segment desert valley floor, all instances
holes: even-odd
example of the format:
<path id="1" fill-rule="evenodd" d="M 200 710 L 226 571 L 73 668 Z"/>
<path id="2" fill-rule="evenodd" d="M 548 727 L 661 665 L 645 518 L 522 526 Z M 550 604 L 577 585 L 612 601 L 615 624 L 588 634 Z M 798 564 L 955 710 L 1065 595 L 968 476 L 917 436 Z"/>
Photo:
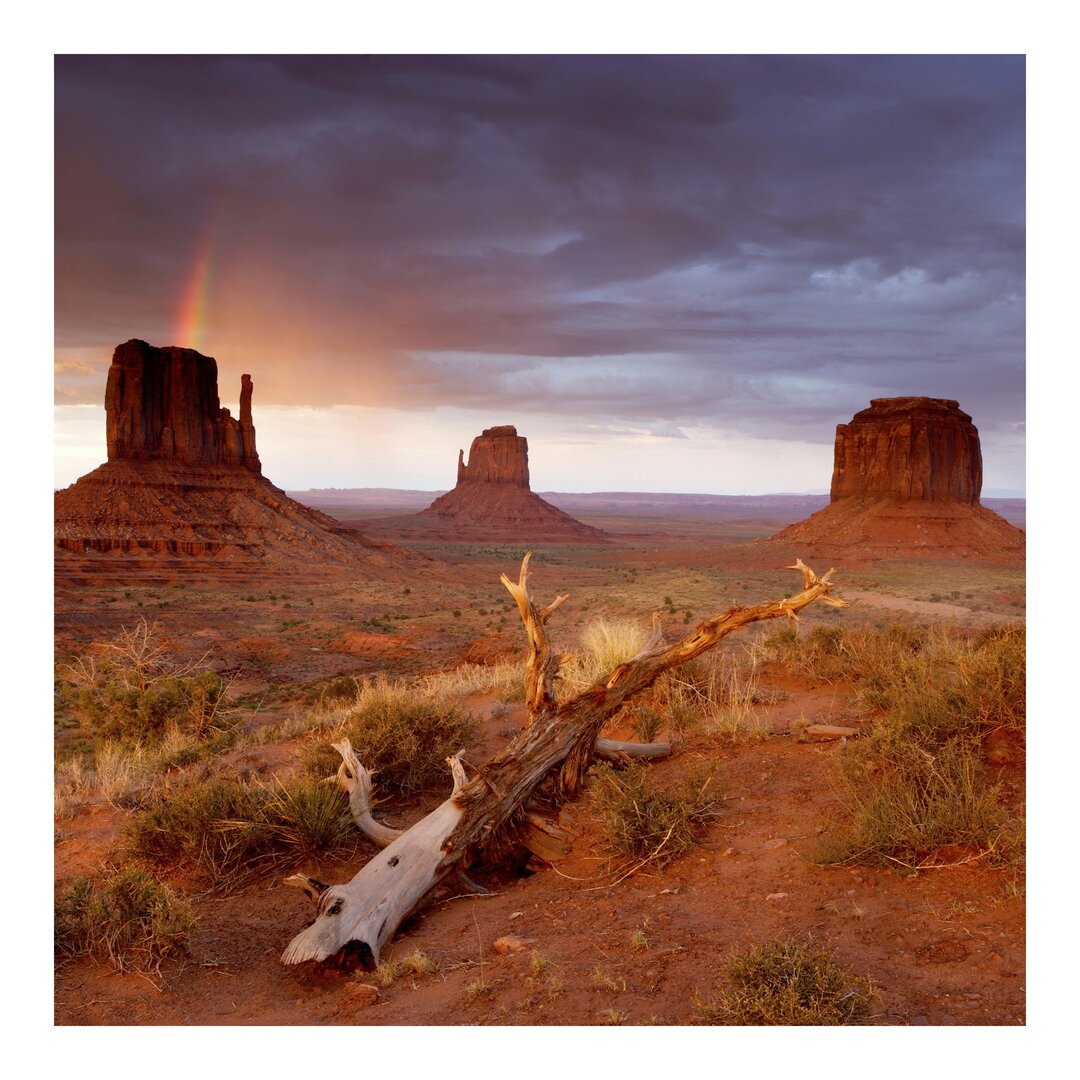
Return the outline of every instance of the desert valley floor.
<path id="1" fill-rule="evenodd" d="M 197 920 L 186 954 L 152 969 L 117 972 L 106 959 L 58 959 L 55 1022 L 67 1024 L 690 1024 L 699 1020 L 728 958 L 749 946 L 787 936 L 822 943 L 854 975 L 877 984 L 873 1022 L 894 1025 L 1016 1025 L 1025 1023 L 1024 890 L 1021 862 L 943 850 L 912 864 L 823 863 L 819 849 L 844 812 L 836 761 L 873 728 L 878 713 L 865 687 L 827 667 L 790 662 L 790 642 L 779 619 L 725 639 L 716 662 L 728 672 L 726 707 L 701 723 L 680 725 L 660 709 L 649 735 L 673 742 L 672 756 L 647 766 L 649 782 L 666 791 L 705 777 L 718 799 L 694 846 L 667 864 L 627 859 L 609 850 L 591 789 L 559 819 L 573 839 L 564 858 L 491 860 L 471 872 L 486 896 L 448 887 L 403 926 L 376 973 L 280 963 L 281 952 L 313 916 L 307 896 L 281 883 L 294 870 L 331 883 L 349 880 L 372 854 L 362 841 L 333 856 L 300 855 L 262 875 L 221 882 L 191 864 L 156 869 L 191 901 Z M 523 656 L 524 630 L 499 575 L 516 576 L 524 546 L 404 537 L 399 542 L 417 553 L 404 570 L 370 576 L 325 566 L 296 569 L 148 554 L 66 555 L 56 563 L 57 670 L 145 618 L 176 661 L 200 662 L 223 674 L 242 721 L 214 766 L 269 786 L 297 771 L 314 738 L 308 718 L 335 706 L 364 676 L 433 677 L 475 723 L 465 760 L 480 764 L 517 734 L 527 720 L 513 666 Z M 766 546 L 753 544 L 808 512 L 780 505 L 736 512 L 667 508 L 574 509 L 576 518 L 607 533 L 608 544 L 536 544 L 529 589 L 540 603 L 571 593 L 548 627 L 557 649 L 569 651 L 596 616 L 647 623 L 660 610 L 668 640 L 731 606 L 788 596 L 798 578 Z M 876 560 L 865 554 L 837 564 L 836 593 L 851 604 L 846 610 L 812 606 L 799 622 L 803 641 L 818 628 L 903 625 L 972 635 L 1025 619 L 1025 574 L 1015 563 L 944 560 Z M 138 797 L 90 797 L 59 786 L 54 849 L 57 887 L 121 864 Z M 1000 803 L 1022 820 L 1024 795 L 1023 743 L 1012 735 L 985 748 Z M 379 525 L 404 509 L 307 494 L 310 504 L 380 539 L 393 537 Z M 450 793 L 447 784 L 379 805 L 380 818 L 398 828 L 413 823 Z M 90 748 L 64 702 L 57 707 L 57 758 Z M 210 768 L 204 760 L 172 767 L 163 783 L 180 785 L 189 771 Z M 629 717 L 611 737 L 634 739 Z"/>

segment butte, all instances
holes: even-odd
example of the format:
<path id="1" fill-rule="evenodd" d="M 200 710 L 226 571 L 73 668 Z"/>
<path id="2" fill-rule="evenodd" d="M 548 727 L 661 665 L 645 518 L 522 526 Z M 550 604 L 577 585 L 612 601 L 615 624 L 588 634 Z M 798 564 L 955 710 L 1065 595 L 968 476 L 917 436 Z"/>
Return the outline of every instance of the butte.
<path id="1" fill-rule="evenodd" d="M 383 535 L 404 539 L 430 539 L 472 542 L 490 541 L 526 544 L 547 543 L 581 544 L 606 542 L 607 536 L 602 530 L 583 524 L 539 497 L 530 490 L 527 438 L 518 435 L 515 426 L 505 425 L 486 429 L 472 441 L 467 464 L 463 452 L 459 451 L 456 487 L 437 498 L 427 509 L 411 516 L 365 521 L 365 528 Z"/>
<path id="2" fill-rule="evenodd" d="M 830 503 L 820 511 L 759 543 L 786 549 L 804 560 L 842 558 L 848 562 L 912 556 L 943 559 L 966 558 L 996 562 L 1021 562 L 1025 554 L 1025 533 L 980 504 L 982 461 L 978 430 L 956 401 L 923 397 L 878 398 L 836 430 Z"/>
<path id="3" fill-rule="evenodd" d="M 388 544 L 373 542 L 326 515 L 295 502 L 262 475 L 251 411 L 253 383 L 248 374 L 242 375 L 239 420 L 219 404 L 217 361 L 190 348 L 157 348 L 135 338 L 115 348 L 108 375 L 105 398 L 108 461 L 55 495 L 54 524 L 58 573 L 71 577 L 109 567 L 121 572 L 144 572 L 169 565 L 240 576 L 267 565 L 294 572 L 344 566 L 376 572 L 419 558 Z"/>

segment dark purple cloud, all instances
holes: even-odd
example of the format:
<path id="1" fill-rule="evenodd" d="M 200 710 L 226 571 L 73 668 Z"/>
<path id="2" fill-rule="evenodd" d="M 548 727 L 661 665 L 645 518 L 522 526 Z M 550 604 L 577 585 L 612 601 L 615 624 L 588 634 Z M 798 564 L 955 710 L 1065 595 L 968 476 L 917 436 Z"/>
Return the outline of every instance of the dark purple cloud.
<path id="1" fill-rule="evenodd" d="M 422 408 L 443 404 L 662 424 L 711 423 L 753 433 L 829 442 L 833 428 L 874 396 L 919 393 L 958 398 L 985 434 L 1015 429 L 1024 417 L 1024 61 L 1018 57 L 143 57 L 59 57 L 56 62 L 56 334 L 59 353 L 99 354 L 132 335 L 170 344 L 177 302 L 208 224 L 215 221 L 216 267 L 205 350 L 258 372 L 260 401 L 294 404 L 363 403 Z M 104 381 L 59 373 L 58 391 L 99 402 Z"/>

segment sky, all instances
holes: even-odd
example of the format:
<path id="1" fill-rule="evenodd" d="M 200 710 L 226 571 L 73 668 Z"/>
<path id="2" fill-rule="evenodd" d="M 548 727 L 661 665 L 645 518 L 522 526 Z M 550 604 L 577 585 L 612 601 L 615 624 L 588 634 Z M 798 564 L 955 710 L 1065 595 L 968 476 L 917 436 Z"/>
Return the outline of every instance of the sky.
<path id="1" fill-rule="evenodd" d="M 535 490 L 666 490 L 739 494 L 829 490 L 834 430 L 875 397 L 916 394 L 957 399 L 981 431 L 986 493 L 1025 491 L 1025 65 L 1022 56 L 146 56 L 65 56 L 55 64 L 55 483 L 62 487 L 105 460 L 103 394 L 112 348 L 130 338 L 195 348 L 218 359 L 222 403 L 236 410 L 241 372 L 254 376 L 254 421 L 265 474 L 281 487 L 450 487 L 458 454 L 483 427 L 512 422 L 528 439 Z"/>

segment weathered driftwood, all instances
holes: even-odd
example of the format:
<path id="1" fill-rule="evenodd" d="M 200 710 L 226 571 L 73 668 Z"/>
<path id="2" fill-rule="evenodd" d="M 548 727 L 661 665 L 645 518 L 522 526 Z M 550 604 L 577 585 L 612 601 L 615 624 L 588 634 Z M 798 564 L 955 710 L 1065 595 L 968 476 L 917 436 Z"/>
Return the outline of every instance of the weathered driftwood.
<path id="1" fill-rule="evenodd" d="M 597 738 L 595 746 L 595 755 L 606 760 L 620 762 L 630 759 L 647 760 L 654 760 L 670 756 L 672 744 L 664 742 L 642 743 L 625 742 L 603 738 Z"/>
<path id="2" fill-rule="evenodd" d="M 526 591 L 527 554 L 517 583 L 501 578 L 519 606 L 531 646 L 524 679 L 532 722 L 518 737 L 481 767 L 473 778 L 462 784 L 455 770 L 455 791 L 446 801 L 379 851 L 349 883 L 328 886 L 290 879 L 318 900 L 316 920 L 292 940 L 281 959 L 290 964 L 351 953 L 367 966 L 377 964 L 382 948 L 401 924 L 449 874 L 466 869 L 475 853 L 505 826 L 521 826 L 528 820 L 526 807 L 543 782 L 546 800 L 555 807 L 580 791 L 603 724 L 628 700 L 651 685 L 662 672 L 695 658 L 732 632 L 759 621 L 783 617 L 795 620 L 799 611 L 816 601 L 844 608 L 846 602 L 830 596 L 832 570 L 819 578 L 799 560 L 795 566 L 803 575 L 803 589 L 793 597 L 728 610 L 699 624 L 692 634 L 667 646 L 655 618 L 653 638 L 643 651 L 572 698 L 559 704 L 553 691 L 557 665 L 547 638 L 545 622 L 566 597 L 538 610 Z M 362 813 L 370 814 L 369 793 L 356 796 Z M 362 765 L 350 769 L 359 782 Z"/>

